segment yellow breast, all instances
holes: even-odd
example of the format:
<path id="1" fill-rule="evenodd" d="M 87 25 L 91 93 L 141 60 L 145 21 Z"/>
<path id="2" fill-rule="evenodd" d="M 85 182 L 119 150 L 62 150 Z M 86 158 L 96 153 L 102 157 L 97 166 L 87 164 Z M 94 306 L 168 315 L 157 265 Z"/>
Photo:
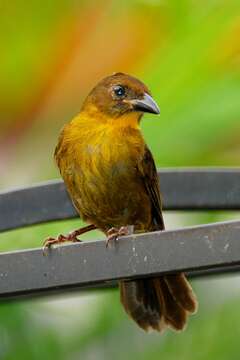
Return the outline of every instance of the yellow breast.
<path id="1" fill-rule="evenodd" d="M 144 153 L 144 142 L 138 126 L 138 118 L 132 114 L 122 119 L 96 118 L 96 116 L 81 113 L 80 115 L 67 125 L 65 127 L 60 137 L 59 143 L 56 150 L 56 159 L 61 172 L 69 192 L 74 202 L 82 217 L 86 219 L 90 219 L 102 229 L 105 225 L 99 222 L 104 221 L 106 226 L 127 223 L 131 214 L 135 214 L 139 205 L 144 201 L 146 196 L 142 188 L 142 184 L 136 175 L 136 169 L 138 161 L 141 161 Z"/>
<path id="2" fill-rule="evenodd" d="M 141 156 L 144 150 L 144 141 L 139 128 L 139 116 L 134 113 L 128 114 L 117 119 L 114 119 L 101 115 L 93 108 L 91 112 L 86 113 L 82 113 L 65 126 L 60 137 L 58 146 L 55 154 L 57 162 L 62 170 L 72 162 L 82 163 L 84 167 L 93 166 L 100 161 L 106 165 L 110 166 L 117 161 L 124 161 L 128 162 Z"/>

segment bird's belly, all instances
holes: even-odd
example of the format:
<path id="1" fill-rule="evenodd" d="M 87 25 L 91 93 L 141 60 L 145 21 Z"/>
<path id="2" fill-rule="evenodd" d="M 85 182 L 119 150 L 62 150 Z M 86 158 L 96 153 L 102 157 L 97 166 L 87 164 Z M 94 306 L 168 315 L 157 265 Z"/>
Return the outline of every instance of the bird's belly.
<path id="1" fill-rule="evenodd" d="M 111 161 L 111 165 L 102 161 L 96 162 L 84 168 L 78 181 L 80 193 L 81 194 L 78 203 L 78 207 L 81 214 L 85 219 L 92 222 L 100 228 L 105 230 L 113 226 L 135 225 L 139 228 L 143 224 L 147 224 L 150 220 L 150 203 L 141 180 L 137 175 L 137 172 L 134 166 L 123 159 L 120 159 L 115 161 Z"/>

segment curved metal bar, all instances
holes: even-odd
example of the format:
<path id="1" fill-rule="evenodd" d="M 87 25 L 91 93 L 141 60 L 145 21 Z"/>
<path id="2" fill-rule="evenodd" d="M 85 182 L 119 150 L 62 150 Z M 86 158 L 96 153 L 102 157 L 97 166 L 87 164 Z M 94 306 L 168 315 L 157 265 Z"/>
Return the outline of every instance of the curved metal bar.
<path id="1" fill-rule="evenodd" d="M 183 271 L 195 276 L 220 272 L 227 272 L 229 269 L 239 271 L 240 265 L 240 221 L 233 221 L 192 227 L 171 231 L 165 231 L 135 235 L 120 238 L 114 246 L 106 248 L 106 241 L 96 241 L 57 247 L 49 250 L 44 257 L 42 249 L 31 250 L 0 254 L 0 300 L 23 297 L 29 297 L 38 294 L 47 294 L 94 287 L 113 285 L 120 279 L 133 279 Z"/>
<path id="2" fill-rule="evenodd" d="M 171 170 L 162 168 L 159 172 L 163 202 L 163 206 L 165 210 L 192 210 L 223 209 L 240 210 L 240 169 L 184 169 L 180 168 Z M 57 180 L 26 188 L 0 193 L 0 231 L 4 231 L 35 224 L 57 220 L 72 218 L 78 216 L 68 196 L 64 185 L 62 181 Z"/>
<path id="3" fill-rule="evenodd" d="M 41 184 L 26 188 L 0 193 L 0 232 L 14 229 L 35 224 L 57 220 L 61 220 L 76 217 L 77 214 L 67 193 L 63 181 L 51 181 L 46 183 Z"/>

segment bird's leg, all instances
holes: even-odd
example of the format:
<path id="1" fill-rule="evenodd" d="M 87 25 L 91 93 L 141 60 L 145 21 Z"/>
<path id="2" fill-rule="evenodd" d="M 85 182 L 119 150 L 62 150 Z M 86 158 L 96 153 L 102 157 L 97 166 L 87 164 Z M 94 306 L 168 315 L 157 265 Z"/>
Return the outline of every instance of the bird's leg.
<path id="1" fill-rule="evenodd" d="M 123 236 L 131 235 L 133 233 L 134 227 L 132 226 L 123 226 L 119 228 L 113 227 L 108 230 L 107 233 L 106 247 L 108 247 L 110 242 L 114 242 L 118 240 L 118 237 Z"/>
<path id="2" fill-rule="evenodd" d="M 78 239 L 77 236 L 81 235 L 89 231 L 97 229 L 96 228 L 96 226 L 92 224 L 87 226 L 86 226 L 71 232 L 67 235 L 63 235 L 61 234 L 56 237 L 57 238 L 49 237 L 44 241 L 43 246 L 43 250 L 44 252 L 46 248 L 50 248 L 52 245 L 61 243 L 66 242 L 80 242 L 82 241 Z"/>

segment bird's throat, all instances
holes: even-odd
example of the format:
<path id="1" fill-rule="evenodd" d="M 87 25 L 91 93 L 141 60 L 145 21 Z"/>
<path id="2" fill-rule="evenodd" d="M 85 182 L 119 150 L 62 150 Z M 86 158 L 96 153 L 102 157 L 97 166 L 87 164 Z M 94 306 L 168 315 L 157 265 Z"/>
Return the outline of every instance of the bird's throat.
<path id="1" fill-rule="evenodd" d="M 77 118 L 76 120 L 80 122 L 84 121 L 86 125 L 91 126 L 97 127 L 98 126 L 102 126 L 118 128 L 124 128 L 129 127 L 133 128 L 138 129 L 139 127 L 140 120 L 142 116 L 142 113 L 138 112 L 133 112 L 135 111 L 125 113 L 118 116 L 111 116 L 100 111 L 93 105 L 91 105 L 84 109 Z"/>

